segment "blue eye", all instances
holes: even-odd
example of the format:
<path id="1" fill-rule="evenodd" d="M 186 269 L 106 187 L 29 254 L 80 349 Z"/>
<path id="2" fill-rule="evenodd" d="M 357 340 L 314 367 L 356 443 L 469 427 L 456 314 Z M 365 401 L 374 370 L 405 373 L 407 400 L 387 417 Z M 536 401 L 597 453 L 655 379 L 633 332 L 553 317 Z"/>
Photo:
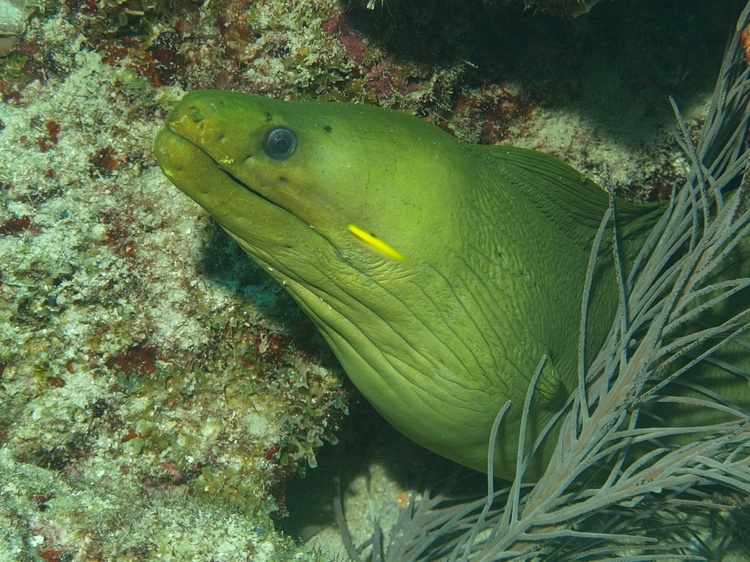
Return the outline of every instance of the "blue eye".
<path id="1" fill-rule="evenodd" d="M 295 134 L 290 129 L 283 127 L 277 127 L 269 131 L 265 136 L 263 142 L 263 147 L 266 154 L 272 158 L 281 160 L 289 158 L 295 151 L 297 142 Z"/>

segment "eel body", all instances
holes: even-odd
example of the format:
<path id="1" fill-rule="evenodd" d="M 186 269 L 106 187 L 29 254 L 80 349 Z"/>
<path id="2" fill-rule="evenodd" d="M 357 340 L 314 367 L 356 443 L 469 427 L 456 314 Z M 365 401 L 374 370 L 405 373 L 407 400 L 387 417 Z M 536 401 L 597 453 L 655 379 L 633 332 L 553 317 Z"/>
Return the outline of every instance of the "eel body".
<path id="1" fill-rule="evenodd" d="M 171 182 L 205 208 L 248 254 L 282 284 L 315 323 L 357 388 L 394 427 L 416 442 L 461 464 L 486 472 L 490 430 L 499 410 L 510 401 L 495 447 L 494 473 L 507 479 L 514 475 L 522 408 L 531 379 L 542 357 L 546 358 L 531 404 L 526 442 L 532 443 L 576 388 L 582 295 L 592 244 L 610 202 L 607 192 L 556 158 L 526 149 L 465 145 L 431 124 L 393 111 L 344 103 L 284 102 L 251 95 L 214 91 L 190 92 L 176 105 L 156 140 L 156 159 Z M 588 350 L 597 350 L 609 331 L 618 303 L 611 248 L 605 243 L 596 264 L 587 325 Z M 626 269 L 665 206 L 638 205 L 619 200 L 615 202 L 620 247 Z M 554 430 L 541 446 L 525 478 L 535 479 L 544 469 L 555 445 Z"/>

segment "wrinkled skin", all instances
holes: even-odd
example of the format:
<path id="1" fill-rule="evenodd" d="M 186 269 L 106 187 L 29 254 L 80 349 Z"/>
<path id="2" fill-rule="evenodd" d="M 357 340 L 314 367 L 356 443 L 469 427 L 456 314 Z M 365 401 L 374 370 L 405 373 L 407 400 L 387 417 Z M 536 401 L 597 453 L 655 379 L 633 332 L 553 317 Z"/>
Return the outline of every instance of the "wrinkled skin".
<path id="1" fill-rule="evenodd" d="M 523 149 L 466 145 L 422 120 L 384 109 L 347 104 L 278 101 L 256 96 L 215 91 L 189 93 L 173 110 L 156 140 L 156 156 L 168 179 L 208 211 L 256 262 L 277 279 L 314 321 L 358 389 L 393 426 L 418 443 L 461 464 L 486 472 L 490 428 L 501 406 L 511 400 L 495 449 L 495 475 L 508 478 L 514 475 L 522 407 L 532 375 L 542 357 L 547 357 L 533 398 L 526 442 L 532 442 L 575 388 L 582 291 L 593 240 L 609 202 L 606 192 L 554 157 Z M 598 259 L 588 329 L 588 350 L 597 350 L 608 331 L 618 304 L 608 237 Z M 617 201 L 621 248 L 627 265 L 664 208 L 657 205 L 639 206 Z M 554 428 L 536 455 L 525 478 L 537 479 L 550 458 L 557 434 Z M 264 140 L 271 130 L 283 135 L 270 150 Z M 373 237 L 369 243 L 353 233 L 350 224 Z"/>

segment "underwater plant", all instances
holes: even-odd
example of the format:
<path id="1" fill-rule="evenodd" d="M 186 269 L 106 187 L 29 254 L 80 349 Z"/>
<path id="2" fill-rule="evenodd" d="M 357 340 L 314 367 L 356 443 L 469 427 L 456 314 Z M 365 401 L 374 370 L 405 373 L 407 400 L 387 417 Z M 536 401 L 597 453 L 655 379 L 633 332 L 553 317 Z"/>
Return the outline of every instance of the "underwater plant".
<path id="1" fill-rule="evenodd" d="M 589 297 L 595 274 L 594 263 L 607 243 L 603 234 L 609 224 L 617 225 L 617 211 L 613 203 L 605 216 L 592 251 L 587 282 L 582 301 L 577 389 L 556 416 L 564 418 L 551 462 L 537 481 L 529 484 L 525 476 L 534 452 L 549 435 L 552 422 L 534 443 L 525 441 L 536 385 L 547 358 L 541 357 L 526 397 L 518 443 L 516 476 L 508 486 L 495 490 L 492 450 L 510 404 L 499 410 L 489 443 L 487 496 L 468 500 L 451 492 L 456 480 L 445 476 L 414 495 L 394 527 L 383 536 L 379 527 L 366 543 L 356 548 L 349 536 L 340 504 L 337 508 L 339 523 L 351 560 L 397 561 L 594 560 L 705 560 L 700 551 L 701 541 L 685 523 L 689 514 L 713 514 L 746 506 L 750 488 L 750 419 L 748 412 L 711 390 L 712 379 L 688 380 L 686 373 L 700 363 L 709 363 L 750 384 L 750 374 L 726 359 L 749 348 L 750 311 L 748 267 L 740 263 L 750 235 L 748 124 L 750 120 L 750 63 L 743 45 L 750 25 L 750 2 L 741 14 L 724 59 L 705 123 L 696 146 L 674 100 L 677 140 L 689 165 L 684 183 L 675 189 L 668 209 L 655 226 L 631 269 L 625 269 L 617 242 L 610 245 L 618 276 L 619 308 L 607 338 L 592 361 L 586 364 L 586 326 L 590 315 Z M 706 415 L 694 415 L 690 423 L 670 423 L 670 416 L 686 408 Z"/>

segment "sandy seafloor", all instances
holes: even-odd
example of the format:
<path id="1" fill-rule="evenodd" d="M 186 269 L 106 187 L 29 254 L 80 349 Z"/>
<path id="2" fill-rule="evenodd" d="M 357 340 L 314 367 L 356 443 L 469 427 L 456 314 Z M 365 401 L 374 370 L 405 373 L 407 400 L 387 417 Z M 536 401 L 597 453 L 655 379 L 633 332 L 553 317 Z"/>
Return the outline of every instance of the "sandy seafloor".
<path id="1" fill-rule="evenodd" d="M 0 560 L 344 560 L 332 511 L 332 479 L 340 477 L 348 519 L 357 543 L 367 538 L 376 519 L 386 528 L 436 459 L 388 429 L 350 385 L 309 323 L 274 283 L 242 254 L 201 209 L 171 186 L 153 161 L 153 139 L 171 104 L 191 89 L 214 87 L 292 98 L 318 98 L 380 105 L 420 115 L 468 142 L 515 144 L 552 153 L 633 200 L 665 198 L 686 166 L 671 136 L 674 121 L 667 96 L 674 95 L 689 126 L 697 129 L 702 121 L 739 3 L 729 0 L 600 2 L 590 13 L 571 20 L 503 3 L 377 3 L 373 10 L 332 0 L 190 1 L 105 0 L 40 2 L 31 5 L 25 27 L 12 30 L 19 40 L 0 61 L 0 503 Z"/>

